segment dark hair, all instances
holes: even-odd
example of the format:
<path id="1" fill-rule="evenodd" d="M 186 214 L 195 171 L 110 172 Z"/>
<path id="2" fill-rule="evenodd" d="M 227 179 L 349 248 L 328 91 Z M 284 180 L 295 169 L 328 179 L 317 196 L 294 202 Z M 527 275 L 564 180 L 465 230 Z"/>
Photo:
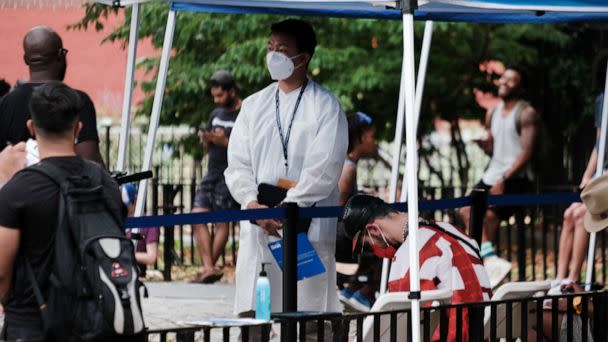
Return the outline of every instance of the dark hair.
<path id="1" fill-rule="evenodd" d="M 311 57 L 314 53 L 317 43 L 316 35 L 311 25 L 304 21 L 296 19 L 287 19 L 285 20 L 271 25 L 271 33 L 281 33 L 293 37 L 295 40 L 299 51 L 309 53 Z"/>
<path id="2" fill-rule="evenodd" d="M 10 91 L 11 87 L 9 83 L 4 79 L 0 79 L 0 98 L 5 95 Z"/>
<path id="3" fill-rule="evenodd" d="M 513 70 L 517 72 L 519 74 L 520 78 L 519 87 L 524 93 L 528 90 L 529 80 L 529 73 L 527 68 L 521 65 L 508 65 L 505 67 L 505 71 L 508 70 Z"/>
<path id="4" fill-rule="evenodd" d="M 72 129 L 78 118 L 78 114 L 82 106 L 82 100 L 79 94 L 75 90 L 60 82 L 50 82 L 39 86 L 34 89 L 29 104 L 31 114 L 34 125 L 44 134 L 60 135 Z"/>
<path id="5" fill-rule="evenodd" d="M 370 129 L 374 125 L 371 117 L 366 114 L 362 112 L 357 112 L 348 116 L 348 132 L 349 136 L 348 153 L 352 152 L 356 144 L 361 142 L 362 137 L 363 133 Z"/>
<path id="6" fill-rule="evenodd" d="M 377 218 L 387 216 L 392 213 L 398 213 L 395 209 L 381 199 L 377 197 L 366 195 L 355 195 L 349 199 L 345 205 L 341 219 L 343 223 L 345 232 L 348 237 L 352 239 L 356 233 L 364 229 L 368 223 Z"/>
<path id="7" fill-rule="evenodd" d="M 211 87 L 219 87 L 224 90 L 238 89 L 237 85 L 231 73 L 225 70 L 217 70 L 212 76 L 210 80 Z"/>

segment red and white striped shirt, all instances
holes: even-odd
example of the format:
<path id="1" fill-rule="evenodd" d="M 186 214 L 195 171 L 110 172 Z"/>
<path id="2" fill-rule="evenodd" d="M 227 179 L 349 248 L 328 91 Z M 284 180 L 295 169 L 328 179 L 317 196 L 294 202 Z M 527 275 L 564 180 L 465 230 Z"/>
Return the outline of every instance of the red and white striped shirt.
<path id="1" fill-rule="evenodd" d="M 479 257 L 479 248 L 477 242 L 469 237 L 453 225 L 437 221 L 436 226 L 420 224 L 418 234 L 420 287 L 421 291 L 436 289 L 449 289 L 453 290 L 452 303 L 475 302 L 489 300 L 491 295 L 491 288 L 488 276 L 482 262 Z M 396 252 L 391 268 L 388 285 L 389 291 L 410 291 L 409 248 L 409 236 Z M 448 341 L 454 341 L 456 337 L 456 309 L 450 309 L 449 320 Z M 468 341 L 468 311 L 462 310 L 462 335 L 463 341 Z M 438 331 L 433 335 L 433 340 L 439 338 Z M 461 239 L 469 243 L 464 243 Z"/>

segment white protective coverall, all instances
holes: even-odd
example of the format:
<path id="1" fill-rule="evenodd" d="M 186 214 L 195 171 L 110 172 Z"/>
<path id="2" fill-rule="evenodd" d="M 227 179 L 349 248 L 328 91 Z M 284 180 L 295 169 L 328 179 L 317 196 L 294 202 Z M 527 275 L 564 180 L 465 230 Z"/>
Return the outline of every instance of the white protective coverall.
<path id="1" fill-rule="evenodd" d="M 296 181 L 297 185 L 288 191 L 284 202 L 294 202 L 303 207 L 311 207 L 314 203 L 318 207 L 337 205 L 339 191 L 337 186 L 347 151 L 348 134 L 346 117 L 337 99 L 328 91 L 309 79 L 294 118 L 288 145 L 288 169 L 286 170 L 282 144 L 276 120 L 276 106 L 275 95 L 279 83 L 274 83 L 245 99 L 232 131 L 228 149 L 228 166 L 224 173 L 227 186 L 235 200 L 244 208 L 252 201 L 257 200 L 258 184 L 265 183 L 276 185 L 280 177 Z M 239 251 L 236 270 L 235 314 L 255 309 L 255 285 L 263 262 L 272 263 L 266 267 L 271 285 L 271 311 L 282 311 L 282 274 L 268 247 L 268 243 L 278 239 L 265 234 L 261 228 L 246 221 L 241 221 Z M 327 272 L 298 282 L 298 310 L 327 311 L 341 311 L 336 293 L 335 242 L 337 218 L 313 218 L 308 235 Z M 283 133 L 287 132 L 301 87 L 286 94 L 279 90 L 279 111 Z"/>

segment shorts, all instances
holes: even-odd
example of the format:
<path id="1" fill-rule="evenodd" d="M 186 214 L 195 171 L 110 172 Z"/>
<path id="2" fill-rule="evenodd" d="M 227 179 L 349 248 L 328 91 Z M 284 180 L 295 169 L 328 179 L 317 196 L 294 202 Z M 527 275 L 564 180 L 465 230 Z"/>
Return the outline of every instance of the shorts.
<path id="1" fill-rule="evenodd" d="M 516 194 L 527 193 L 531 192 L 534 188 L 533 184 L 529 179 L 525 178 L 512 178 L 505 180 L 504 194 Z M 517 211 L 523 207 L 520 206 L 502 206 L 498 207 L 490 207 L 489 209 L 496 213 L 500 220 L 507 220 L 511 216 Z M 489 191 L 492 186 L 485 184 L 482 180 L 476 186 L 475 184 L 474 189 L 483 189 Z"/>
<path id="2" fill-rule="evenodd" d="M 233 199 L 225 183 L 224 177 L 222 173 L 208 173 L 201 182 L 196 192 L 194 201 L 193 208 L 202 208 L 212 210 L 237 209 L 241 206 Z"/>

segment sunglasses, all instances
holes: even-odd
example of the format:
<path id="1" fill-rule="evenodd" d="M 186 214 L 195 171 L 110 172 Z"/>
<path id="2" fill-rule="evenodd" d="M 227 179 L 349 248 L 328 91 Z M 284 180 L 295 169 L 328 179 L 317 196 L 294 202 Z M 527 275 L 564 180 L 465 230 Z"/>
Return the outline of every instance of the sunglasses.
<path id="1" fill-rule="evenodd" d="M 65 57 L 69 51 L 68 50 L 64 48 L 60 48 L 58 51 L 58 56 L 63 57 Z"/>

